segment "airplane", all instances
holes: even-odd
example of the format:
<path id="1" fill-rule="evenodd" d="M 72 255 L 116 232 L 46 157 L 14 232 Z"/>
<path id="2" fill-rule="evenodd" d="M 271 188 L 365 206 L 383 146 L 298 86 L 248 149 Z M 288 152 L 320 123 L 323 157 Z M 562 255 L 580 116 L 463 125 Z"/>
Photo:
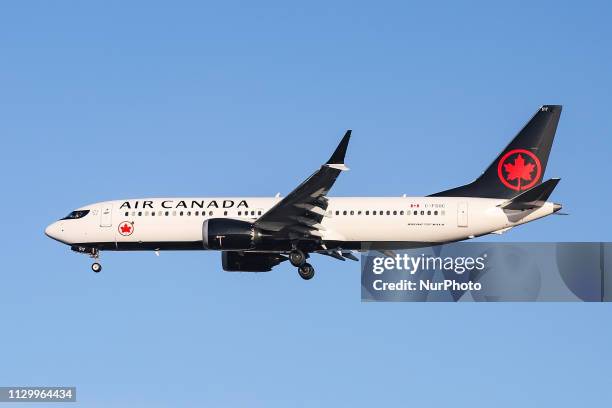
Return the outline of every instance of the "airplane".
<path id="1" fill-rule="evenodd" d="M 470 239 L 488 234 L 501 234 L 517 226 L 548 216 L 561 210 L 562 204 L 547 201 L 560 179 L 554 178 L 542 182 L 545 170 L 562 109 L 561 105 L 543 105 L 508 145 L 477 179 L 470 183 L 423 197 L 332 197 L 328 195 L 338 176 L 347 169 L 345 158 L 351 134 L 349 129 L 328 161 L 285 197 L 255 198 L 151 198 L 105 201 L 78 208 L 45 229 L 45 234 L 53 239 L 70 246 L 73 251 L 89 255 L 94 261 L 91 267 L 96 274 L 102 270 L 99 258 L 101 251 L 150 251 L 183 250 L 221 250 L 223 270 L 231 272 L 266 272 L 288 260 L 298 271 L 300 277 L 306 280 L 314 278 L 315 269 L 308 261 L 311 254 L 326 255 L 343 261 L 347 259 L 357 261 L 354 251 L 376 250 L 381 252 L 434 245 Z"/>

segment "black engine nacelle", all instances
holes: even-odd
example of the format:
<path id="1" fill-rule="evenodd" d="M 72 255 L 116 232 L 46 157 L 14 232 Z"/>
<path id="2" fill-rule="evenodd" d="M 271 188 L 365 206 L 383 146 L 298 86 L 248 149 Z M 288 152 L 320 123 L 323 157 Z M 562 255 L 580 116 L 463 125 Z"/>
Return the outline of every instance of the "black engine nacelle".
<path id="1" fill-rule="evenodd" d="M 246 221 L 230 219 L 214 218 L 204 221 L 202 230 L 203 238 L 203 245 L 205 249 L 218 250 L 244 250 L 253 249 L 260 237 L 260 233 L 258 229 L 254 227 L 252 223 Z"/>
<path id="2" fill-rule="evenodd" d="M 230 272 L 264 272 L 271 271 L 273 267 L 288 259 L 283 255 L 271 253 L 244 253 L 232 251 L 227 251 L 222 253 L 222 265 L 224 270 Z"/>

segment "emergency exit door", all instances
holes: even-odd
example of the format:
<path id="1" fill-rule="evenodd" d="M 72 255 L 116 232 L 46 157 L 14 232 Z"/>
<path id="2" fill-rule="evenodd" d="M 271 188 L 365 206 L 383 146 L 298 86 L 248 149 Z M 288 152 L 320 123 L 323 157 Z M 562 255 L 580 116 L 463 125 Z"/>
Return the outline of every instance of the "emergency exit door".
<path id="1" fill-rule="evenodd" d="M 457 223 L 458 227 L 468 227 L 468 203 L 466 202 L 460 202 L 458 205 Z"/>

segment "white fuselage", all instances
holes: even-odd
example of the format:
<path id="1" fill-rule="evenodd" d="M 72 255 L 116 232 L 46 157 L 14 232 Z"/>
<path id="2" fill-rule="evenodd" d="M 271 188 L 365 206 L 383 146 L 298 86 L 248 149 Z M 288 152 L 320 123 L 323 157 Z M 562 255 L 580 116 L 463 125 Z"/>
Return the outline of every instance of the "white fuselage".
<path id="1" fill-rule="evenodd" d="M 417 243 L 442 243 L 462 240 L 508 229 L 554 213 L 554 203 L 548 202 L 540 208 L 522 211 L 508 211 L 498 207 L 505 199 L 438 197 L 356 197 L 336 198 L 330 197 L 326 214 L 321 223 L 322 241 L 358 249 L 363 244 L 372 249 L 409 247 Z M 204 249 L 202 227 L 204 220 L 214 218 L 224 218 L 254 221 L 282 199 L 277 198 L 158 198 L 122 200 L 102 202 L 79 208 L 90 211 L 83 218 L 59 220 L 46 228 L 46 234 L 64 244 L 99 248 L 109 250 L 125 250 Z"/>

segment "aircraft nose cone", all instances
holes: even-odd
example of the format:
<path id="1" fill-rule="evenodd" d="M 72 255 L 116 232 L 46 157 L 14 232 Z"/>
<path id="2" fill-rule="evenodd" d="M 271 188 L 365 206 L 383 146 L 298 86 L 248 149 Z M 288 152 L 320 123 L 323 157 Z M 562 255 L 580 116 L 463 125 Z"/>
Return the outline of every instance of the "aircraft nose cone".
<path id="1" fill-rule="evenodd" d="M 51 224 L 45 228 L 45 235 L 53 239 L 61 242 L 60 237 L 61 231 L 62 233 L 61 228 L 58 222 L 56 222 Z"/>
<path id="2" fill-rule="evenodd" d="M 54 224 L 51 224 L 45 228 L 45 235 L 46 235 L 51 238 L 55 239 L 54 233 L 55 227 L 54 229 Z"/>
<path id="3" fill-rule="evenodd" d="M 49 238 L 50 234 L 49 236 L 50 232 L 50 228 L 51 227 L 47 226 L 44 231 L 45 235 L 47 235 Z"/>

